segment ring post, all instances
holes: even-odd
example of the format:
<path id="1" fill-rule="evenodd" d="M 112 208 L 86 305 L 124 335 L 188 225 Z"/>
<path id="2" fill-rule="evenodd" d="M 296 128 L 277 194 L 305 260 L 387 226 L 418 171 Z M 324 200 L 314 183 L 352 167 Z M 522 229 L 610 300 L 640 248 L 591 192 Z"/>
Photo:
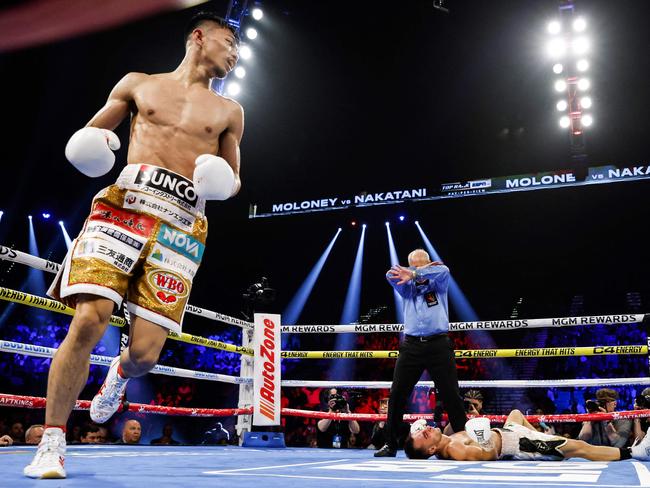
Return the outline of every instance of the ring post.
<path id="1" fill-rule="evenodd" d="M 239 389 L 239 393 L 238 408 L 249 408 L 253 406 L 253 383 L 240 384 Z M 252 415 L 240 415 L 237 420 L 236 429 L 239 441 L 239 445 L 242 445 L 245 435 L 252 430 Z M 252 378 L 254 373 L 254 357 L 242 354 L 240 360 L 240 377 L 245 377 Z M 253 339 L 254 329 L 242 329 L 242 347 L 251 348 L 253 343 Z"/>
<path id="2" fill-rule="evenodd" d="M 254 320 L 253 346 L 254 354 L 253 393 L 253 417 L 252 424 L 256 426 L 274 427 L 281 425 L 281 316 L 277 314 L 270 314 L 254 313 Z M 284 436 L 281 432 L 257 432 L 251 431 L 245 433 L 242 445 L 246 447 L 285 447 Z"/>

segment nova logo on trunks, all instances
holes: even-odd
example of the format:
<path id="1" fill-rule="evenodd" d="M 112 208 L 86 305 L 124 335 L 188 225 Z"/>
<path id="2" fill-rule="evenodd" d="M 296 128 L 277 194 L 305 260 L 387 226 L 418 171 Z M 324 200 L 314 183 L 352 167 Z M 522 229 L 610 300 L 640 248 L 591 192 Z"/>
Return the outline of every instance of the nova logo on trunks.
<path id="1" fill-rule="evenodd" d="M 195 239 L 190 235 L 172 228 L 162 223 L 157 238 L 160 243 L 188 258 L 197 264 L 200 263 L 204 250 L 204 244 Z"/>
<path id="2" fill-rule="evenodd" d="M 154 289 L 158 290 L 155 295 L 160 302 L 166 304 L 172 304 L 176 303 L 178 299 L 184 298 L 189 293 L 188 286 L 183 278 L 177 274 L 169 271 L 158 269 L 154 269 L 147 274 L 147 279 L 149 283 Z"/>
<path id="3" fill-rule="evenodd" d="M 99 221 L 113 224 L 118 227 L 132 232 L 143 237 L 147 237 L 151 235 L 155 221 L 154 219 L 148 216 L 111 207 L 100 202 L 98 202 L 94 207 L 89 219 L 91 221 Z"/>
<path id="4" fill-rule="evenodd" d="M 165 192 L 180 199 L 191 206 L 195 206 L 198 200 L 195 190 L 191 181 L 180 176 L 163 168 L 153 166 L 141 165 L 136 177 L 134 183 L 148 186 Z"/>

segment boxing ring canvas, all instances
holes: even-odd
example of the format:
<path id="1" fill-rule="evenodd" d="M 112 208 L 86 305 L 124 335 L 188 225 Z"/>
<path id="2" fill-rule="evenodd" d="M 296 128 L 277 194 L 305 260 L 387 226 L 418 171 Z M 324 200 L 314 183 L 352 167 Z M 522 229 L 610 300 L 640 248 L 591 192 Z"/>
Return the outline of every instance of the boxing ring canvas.
<path id="1" fill-rule="evenodd" d="M 408 460 L 400 450 L 396 458 L 373 459 L 371 450 L 298 448 L 275 449 L 247 448 L 228 446 L 176 446 L 68 445 L 66 460 L 68 478 L 60 480 L 29 480 L 15 467 L 27 464 L 33 455 L 36 447 L 16 446 L 0 448 L 0 486 L 41 487 L 117 488 L 204 487 L 227 486 L 266 488 L 293 486 L 317 487 L 408 486 L 456 487 L 480 485 L 493 488 L 519 486 L 588 487 L 617 488 L 650 487 L 650 464 L 636 461 L 598 462 L 575 460 L 556 462 L 495 461 L 487 462 L 465 462 L 434 460 Z"/>

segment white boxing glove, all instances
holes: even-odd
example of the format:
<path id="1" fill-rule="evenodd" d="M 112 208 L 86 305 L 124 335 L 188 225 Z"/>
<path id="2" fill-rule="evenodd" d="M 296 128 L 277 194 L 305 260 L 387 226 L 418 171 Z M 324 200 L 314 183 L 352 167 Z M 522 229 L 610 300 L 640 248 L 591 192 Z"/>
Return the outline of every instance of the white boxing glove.
<path id="1" fill-rule="evenodd" d="M 120 149 L 120 142 L 118 136 L 110 130 L 93 127 L 84 127 L 73 134 L 66 146 L 65 151 L 65 155 L 69 162 L 73 165 L 83 174 L 90 177 L 99 177 L 109 172 L 113 167 L 115 160 L 115 154 L 112 152 Z"/>
<path id="2" fill-rule="evenodd" d="M 234 193 L 236 189 L 236 181 L 234 173 L 232 169 L 225 159 L 211 154 L 202 154 L 197 157 L 195 161 L 196 165 L 193 176 L 193 181 L 196 193 L 201 198 L 208 200 L 225 200 L 231 197 Z"/>
<path id="3" fill-rule="evenodd" d="M 419 419 L 415 421 L 415 422 L 411 424 L 410 431 L 411 436 L 412 436 L 419 432 L 423 430 L 427 427 L 427 421 L 424 419 Z"/>
<path id="4" fill-rule="evenodd" d="M 465 426 L 465 430 L 468 436 L 479 444 L 483 448 L 488 449 L 492 446 L 491 438 L 493 434 L 490 428 L 490 420 L 485 417 L 475 417 L 466 422 Z"/>

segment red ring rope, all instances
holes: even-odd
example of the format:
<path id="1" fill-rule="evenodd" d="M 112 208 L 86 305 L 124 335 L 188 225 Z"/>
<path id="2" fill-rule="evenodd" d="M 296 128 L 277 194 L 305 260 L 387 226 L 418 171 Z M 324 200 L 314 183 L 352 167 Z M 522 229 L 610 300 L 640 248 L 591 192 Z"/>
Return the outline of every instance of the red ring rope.
<path id="1" fill-rule="evenodd" d="M 253 407 L 245 408 L 220 409 L 175 407 L 128 403 L 127 410 L 131 412 L 159 414 L 178 416 L 211 417 L 253 414 Z M 608 413 L 600 413 L 545 415 L 530 415 L 525 417 L 529 422 L 534 423 L 542 422 L 553 423 L 565 422 L 572 423 L 587 421 L 604 421 L 650 417 L 650 409 L 648 410 L 637 410 Z M 290 416 L 338 420 L 385 421 L 387 416 L 383 414 L 351 413 L 336 413 L 283 408 L 281 411 L 283 415 Z M 0 394 L 0 406 L 30 408 L 46 408 L 46 398 L 7 394 Z M 414 421 L 421 418 L 429 420 L 434 418 L 434 414 L 405 414 L 404 421 Z M 75 410 L 89 410 L 91 402 L 87 400 L 77 400 Z M 493 423 L 504 423 L 507 417 L 506 415 L 484 415 Z M 446 420 L 446 414 L 442 418 Z M 123 411 L 122 407 L 119 411 Z"/>
<path id="2" fill-rule="evenodd" d="M 609 413 L 600 413 L 544 415 L 529 415 L 524 417 L 531 423 L 545 422 L 550 423 L 563 422 L 574 423 L 586 421 L 604 421 L 622 419 L 628 419 L 650 417 L 650 410 L 634 410 Z M 381 421 L 385 421 L 387 416 L 383 414 L 374 414 L 334 413 L 319 411 L 312 411 L 283 408 L 282 414 L 288 416 L 307 417 L 314 418 L 340 420 Z M 421 418 L 429 420 L 434 420 L 434 414 L 404 414 L 404 420 L 412 422 Z M 493 423 L 504 423 L 508 415 L 486 415 L 481 417 L 486 417 Z M 442 418 L 447 420 L 446 413 Z M 475 417 L 470 415 L 468 418 Z"/>
<path id="3" fill-rule="evenodd" d="M 127 406 L 127 410 L 131 412 L 159 414 L 177 416 L 211 417 L 252 414 L 252 408 L 240 409 L 238 408 L 228 409 L 192 408 L 130 403 Z M 46 404 L 46 398 L 17 395 L 5 394 L 0 394 L 0 406 L 31 408 L 45 408 Z M 77 400 L 74 409 L 79 410 L 89 410 L 91 401 L 85 400 Z M 122 406 L 119 411 L 123 411 Z"/>

